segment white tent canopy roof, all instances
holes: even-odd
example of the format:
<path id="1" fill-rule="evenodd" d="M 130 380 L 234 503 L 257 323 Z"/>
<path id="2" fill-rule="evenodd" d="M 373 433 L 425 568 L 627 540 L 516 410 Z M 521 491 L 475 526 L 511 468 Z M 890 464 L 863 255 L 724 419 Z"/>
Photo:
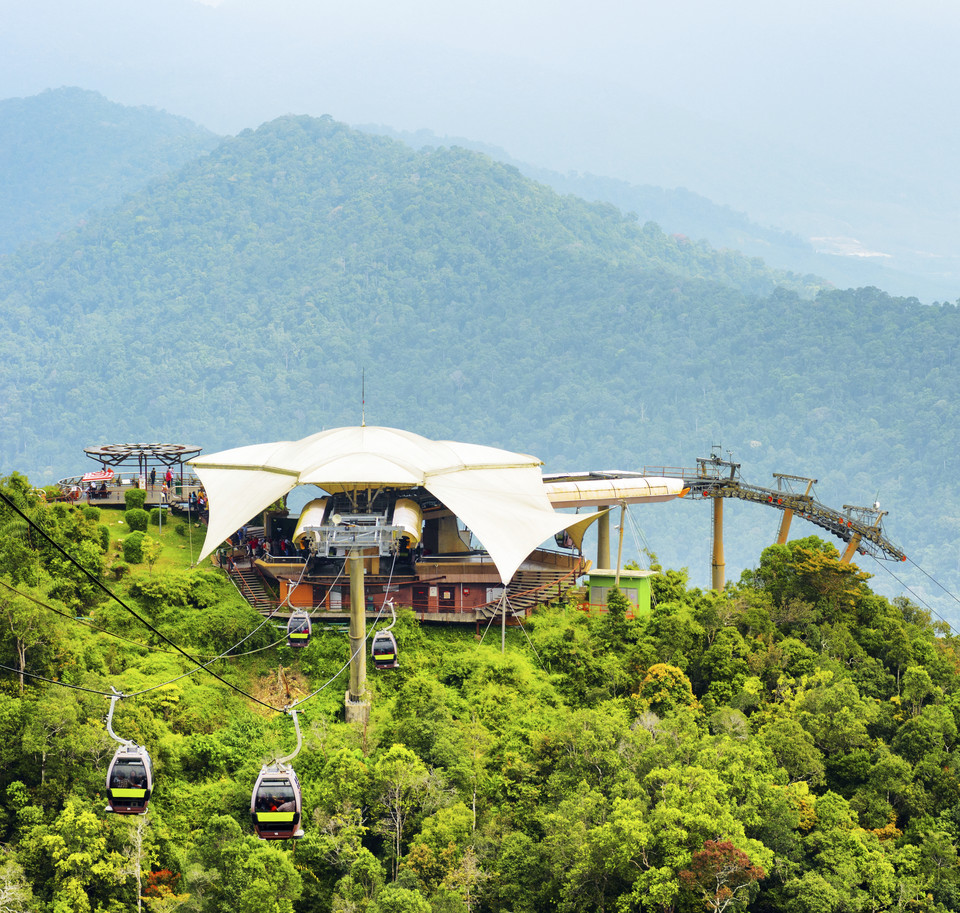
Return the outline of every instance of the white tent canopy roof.
<path id="1" fill-rule="evenodd" d="M 312 484 L 331 492 L 367 486 L 423 487 L 455 513 L 485 546 L 506 584 L 526 557 L 541 543 L 571 522 L 572 517 L 557 514 L 546 495 L 537 458 L 491 447 L 447 441 L 433 441 L 410 432 L 384 427 L 350 427 L 324 431 L 301 440 L 253 445 L 199 457 L 190 462 L 207 491 L 211 516 L 200 560 L 254 516 L 299 485 Z"/>

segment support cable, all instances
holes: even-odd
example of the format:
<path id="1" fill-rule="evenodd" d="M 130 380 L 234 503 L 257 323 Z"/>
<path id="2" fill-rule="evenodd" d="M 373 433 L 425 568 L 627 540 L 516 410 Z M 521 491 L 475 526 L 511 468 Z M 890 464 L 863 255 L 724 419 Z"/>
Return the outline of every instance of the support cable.
<path id="1" fill-rule="evenodd" d="M 294 591 L 298 588 L 302 581 L 307 569 L 309 561 L 309 557 L 304 560 L 303 568 L 297 581 L 293 588 L 288 587 L 287 594 L 284 600 L 280 602 L 275 610 L 267 617 L 270 617 L 286 603 L 291 610 L 296 611 L 293 606 L 288 603 Z M 253 558 L 251 556 L 250 563 L 253 567 Z M 336 578 L 333 585 L 331 583 L 331 589 L 336 582 Z M 339 573 L 337 578 L 339 580 Z M 341 571 L 342 574 L 342 566 Z"/>
<path id="2" fill-rule="evenodd" d="M 45 677 L 28 671 L 8 666 L 4 664 L 0 664 L 0 668 L 21 675 L 70 689 L 103 696 L 110 697 L 111 693 L 79 686 Z"/>
<path id="3" fill-rule="evenodd" d="M 642 529 L 637 522 L 632 512 L 628 508 L 627 515 L 630 520 L 630 526 L 638 556 L 644 556 L 649 571 L 649 557 L 651 550 Z M 642 550 L 640 547 L 640 542 L 638 542 L 638 536 L 643 545 Z"/>
<path id="4" fill-rule="evenodd" d="M 163 683 L 125 695 L 127 697 L 135 697 L 164 687 L 202 670 L 209 671 L 208 667 L 213 663 L 226 657 L 232 650 L 241 645 L 261 629 L 272 617 L 276 610 L 264 618 L 262 622 L 241 640 L 220 654 L 190 670 Z M 278 712 L 283 712 L 282 709 L 263 704 Z"/>
<path id="5" fill-rule="evenodd" d="M 240 645 L 242 641 L 230 648 L 225 652 L 211 659 L 205 663 L 166 681 L 135 692 L 125 693 L 122 697 L 136 697 L 165 687 L 204 669 L 212 663 L 225 658 L 231 658 L 245 656 L 274 647 L 284 641 L 285 637 L 272 644 L 243 654 L 233 654 L 228 656 L 229 651 Z M 111 693 L 74 685 L 42 676 L 23 669 L 17 669 L 0 663 L 0 668 L 53 684 L 73 689 L 106 696 L 110 696 Z M 245 640 L 262 627 L 262 625 L 246 636 Z M 272 708 L 279 712 L 283 712 L 278 708 Z M 169 653 L 173 651 L 162 651 Z M 264 623 L 270 619 L 265 619 Z"/>
<path id="6" fill-rule="evenodd" d="M 885 570 L 916 602 L 924 607 L 946 625 L 956 637 L 960 634 L 950 621 L 938 612 L 908 586 L 888 567 L 880 562 L 875 556 L 871 556 L 877 564 Z M 935 583 L 956 601 L 960 601 L 957 597 L 940 584 L 937 580 L 928 574 L 924 569 L 908 558 L 908 561 Z"/>
<path id="7" fill-rule="evenodd" d="M 960 599 L 954 594 L 948 590 L 933 577 L 915 562 L 911 558 L 906 559 L 918 570 L 926 576 L 956 602 L 960 603 Z"/>
<path id="8" fill-rule="evenodd" d="M 386 632 L 390 632 L 397 622 L 397 616 L 394 605 L 394 599 L 389 595 L 396 558 L 396 553 L 394 553 L 393 559 L 387 583 L 384 587 L 385 598 L 382 605 L 389 605 L 392 615 L 392 620 L 391 624 L 382 630 Z"/>
<path id="9" fill-rule="evenodd" d="M 505 586 L 497 606 L 505 613 L 508 606 L 510 606 L 509 600 L 507 596 L 507 590 Z M 477 649 L 481 646 L 486 635 L 493 620 L 502 613 L 495 613 L 490 616 L 490 617 L 479 642 L 477 644 Z"/>
<path id="10" fill-rule="evenodd" d="M 23 598 L 64 618 L 115 638 L 153 652 L 160 652 L 170 655 L 177 655 L 175 651 L 144 643 L 111 631 L 88 620 L 63 612 L 28 593 L 24 592 L 0 579 L 0 585 Z M 285 637 L 269 645 L 239 654 L 229 653 L 221 654 L 221 658 L 237 658 L 250 655 L 278 645 L 284 641 Z M 234 645 L 231 650 L 240 645 L 241 641 Z"/>
<path id="11" fill-rule="evenodd" d="M 202 669 L 234 691 L 274 712 L 283 712 L 281 709 L 263 701 L 233 684 L 208 667 L 210 663 L 201 663 L 189 653 L 159 631 L 151 623 L 114 593 L 95 575 L 81 564 L 32 519 L 28 516 L 1 491 L 0 499 L 24 520 L 58 552 L 85 575 L 92 583 L 160 638 L 195 665 Z"/>
<path id="12" fill-rule="evenodd" d="M 290 712 L 303 703 L 313 698 L 335 682 L 351 664 L 359 654 L 361 650 L 365 651 L 367 642 L 371 635 L 369 630 L 357 648 L 335 674 L 316 690 L 285 708 L 285 712 Z M 394 624 L 396 618 L 392 600 L 385 599 L 382 603 L 377 615 L 370 627 L 373 629 L 379 621 L 385 605 L 390 604 L 391 611 L 394 611 Z M 386 587 L 390 587 L 396 558 L 395 552 Z"/>
<path id="13" fill-rule="evenodd" d="M 146 649 L 172 654 L 174 652 L 146 644 L 108 630 L 90 621 L 62 611 L 35 597 L 0 579 L 0 585 L 27 600 L 62 617 L 91 628 L 102 633 Z"/>
<path id="14" fill-rule="evenodd" d="M 516 619 L 527 640 L 527 641 L 537 658 L 543 670 L 549 673 L 539 653 L 532 642 L 526 630 L 518 616 Z"/>
<path id="15" fill-rule="evenodd" d="M 289 712 L 303 703 L 311 699 L 331 685 L 340 677 L 362 650 L 366 650 L 366 644 L 369 637 L 369 633 L 351 655 L 335 674 L 316 690 L 285 708 L 285 712 Z M 373 623 L 374 625 L 378 622 L 383 611 L 383 603 L 379 612 Z"/>

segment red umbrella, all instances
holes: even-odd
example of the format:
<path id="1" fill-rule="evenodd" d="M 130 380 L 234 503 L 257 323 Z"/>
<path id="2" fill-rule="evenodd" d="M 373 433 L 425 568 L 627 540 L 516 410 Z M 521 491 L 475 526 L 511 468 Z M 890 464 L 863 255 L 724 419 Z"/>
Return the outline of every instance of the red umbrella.
<path id="1" fill-rule="evenodd" d="M 90 472 L 82 476 L 81 481 L 85 483 L 100 482 L 111 481 L 114 475 L 112 468 L 106 468 L 104 469 Z"/>

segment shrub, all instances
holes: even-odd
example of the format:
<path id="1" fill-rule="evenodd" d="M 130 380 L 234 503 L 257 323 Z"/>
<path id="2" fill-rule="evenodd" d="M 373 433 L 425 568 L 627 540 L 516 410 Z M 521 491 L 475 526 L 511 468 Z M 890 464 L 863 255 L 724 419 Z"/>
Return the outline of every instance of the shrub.
<path id="1" fill-rule="evenodd" d="M 149 519 L 150 525 L 156 526 L 160 525 L 161 508 L 152 508 L 149 513 Z"/>
<path id="2" fill-rule="evenodd" d="M 149 517 L 147 511 L 140 509 L 129 509 L 125 511 L 125 519 L 129 528 L 133 531 L 146 531 L 148 525 Z"/>
<path id="3" fill-rule="evenodd" d="M 127 510 L 136 509 L 143 509 L 147 494 L 146 490 L 142 489 L 131 489 L 124 492 L 125 505 Z"/>
<path id="4" fill-rule="evenodd" d="M 142 551 L 143 559 L 148 565 L 152 574 L 153 566 L 159 558 L 163 549 L 162 543 L 147 535 L 142 542 Z"/>
<path id="5" fill-rule="evenodd" d="M 98 531 L 101 549 L 105 552 L 109 550 L 110 536 L 110 530 L 105 524 L 99 524 Z"/>
<path id="6" fill-rule="evenodd" d="M 110 566 L 110 570 L 114 577 L 114 579 L 118 581 L 128 574 L 130 570 L 130 566 L 126 562 L 118 561 Z"/>
<path id="7" fill-rule="evenodd" d="M 140 564 L 143 560 L 143 542 L 145 537 L 145 533 L 141 531 L 136 531 L 127 536 L 123 541 L 123 552 L 124 560 L 130 564 Z"/>
<path id="8" fill-rule="evenodd" d="M 187 534 L 187 525 L 183 522 L 177 522 L 174 528 L 176 535 L 186 538 Z"/>
<path id="9" fill-rule="evenodd" d="M 82 509 L 82 514 L 85 518 L 94 522 L 99 522 L 100 518 L 101 510 L 98 506 L 86 505 Z"/>

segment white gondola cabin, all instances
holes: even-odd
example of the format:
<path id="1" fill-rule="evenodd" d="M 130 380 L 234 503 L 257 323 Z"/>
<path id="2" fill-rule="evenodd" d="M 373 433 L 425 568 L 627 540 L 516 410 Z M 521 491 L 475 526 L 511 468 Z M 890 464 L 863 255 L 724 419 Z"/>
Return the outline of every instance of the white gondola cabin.
<path id="1" fill-rule="evenodd" d="M 262 767 L 255 785 L 251 799 L 251 813 L 254 829 L 259 837 L 266 840 L 300 838 L 305 834 L 300 826 L 302 811 L 302 798 L 300 786 L 295 772 L 283 763 Z"/>
<path id="2" fill-rule="evenodd" d="M 106 785 L 108 800 L 106 811 L 121 814 L 144 814 L 147 810 L 153 786 L 152 767 L 151 761 L 146 749 L 133 743 L 126 743 L 117 749 L 107 772 Z"/>
<path id="3" fill-rule="evenodd" d="M 287 626 L 287 645 L 294 648 L 301 648 L 306 647 L 309 643 L 312 632 L 312 626 L 310 617 L 308 613 L 303 611 L 294 611 L 290 616 Z"/>
<path id="4" fill-rule="evenodd" d="M 376 669 L 381 670 L 393 669 L 398 667 L 398 649 L 395 637 L 390 630 L 381 630 L 376 633 L 371 644 L 371 654 L 373 663 Z"/>

